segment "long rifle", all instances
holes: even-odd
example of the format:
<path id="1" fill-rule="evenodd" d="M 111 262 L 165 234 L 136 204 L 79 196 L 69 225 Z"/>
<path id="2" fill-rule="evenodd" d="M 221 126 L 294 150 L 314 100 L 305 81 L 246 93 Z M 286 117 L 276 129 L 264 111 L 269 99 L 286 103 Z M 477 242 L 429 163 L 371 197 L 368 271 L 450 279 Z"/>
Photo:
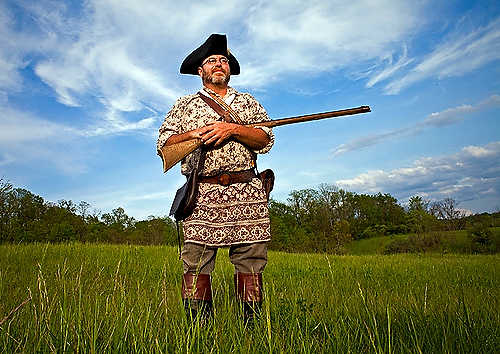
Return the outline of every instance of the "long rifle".
<path id="1" fill-rule="evenodd" d="M 323 119 L 370 112 L 371 110 L 369 106 L 360 106 L 360 107 L 334 111 L 299 116 L 248 124 L 244 124 L 251 127 L 262 126 L 271 128 L 284 125 Z M 193 139 L 170 145 L 164 145 L 161 149 L 159 153 L 163 163 L 164 173 L 203 144 L 200 138 Z"/>

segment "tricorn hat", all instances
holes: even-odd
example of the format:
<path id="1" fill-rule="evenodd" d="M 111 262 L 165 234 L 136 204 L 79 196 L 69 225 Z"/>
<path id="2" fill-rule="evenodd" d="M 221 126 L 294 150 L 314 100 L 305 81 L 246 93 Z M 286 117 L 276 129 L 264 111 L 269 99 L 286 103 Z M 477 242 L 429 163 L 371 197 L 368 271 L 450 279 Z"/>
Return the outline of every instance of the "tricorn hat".
<path id="1" fill-rule="evenodd" d="M 198 75 L 198 67 L 200 67 L 204 59 L 212 55 L 223 55 L 228 58 L 231 75 L 238 75 L 240 72 L 240 67 L 238 62 L 234 56 L 230 52 L 227 46 L 227 40 L 226 35 L 218 34 L 212 34 L 205 42 L 186 57 L 182 63 L 180 69 L 180 74 L 187 74 Z"/>

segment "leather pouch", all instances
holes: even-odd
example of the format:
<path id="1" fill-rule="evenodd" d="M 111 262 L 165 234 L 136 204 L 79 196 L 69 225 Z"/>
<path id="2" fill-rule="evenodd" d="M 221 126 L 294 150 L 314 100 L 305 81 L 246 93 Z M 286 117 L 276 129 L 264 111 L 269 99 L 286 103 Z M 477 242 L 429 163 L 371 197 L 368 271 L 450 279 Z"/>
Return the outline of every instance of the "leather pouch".
<path id="1" fill-rule="evenodd" d="M 270 169 L 266 169 L 258 174 L 258 175 L 262 182 L 264 190 L 265 190 L 266 194 L 267 200 L 269 200 L 270 193 L 272 190 L 274 186 L 275 177 L 274 172 Z"/>
<path id="2" fill-rule="evenodd" d="M 194 210 L 196 197 L 198 193 L 198 176 L 197 171 L 193 171 L 187 176 L 187 180 L 183 186 L 177 190 L 175 197 L 170 210 L 170 216 L 174 216 L 177 221 L 183 220 L 192 214 L 193 210 Z"/>
<path id="3" fill-rule="evenodd" d="M 197 168 L 191 171 L 187 177 L 187 180 L 183 186 L 177 190 L 175 197 L 170 210 L 169 215 L 174 217 L 176 221 L 182 221 L 192 214 L 196 204 L 196 198 L 198 194 L 199 176 L 202 172 L 205 156 L 205 150 L 202 149 Z"/>

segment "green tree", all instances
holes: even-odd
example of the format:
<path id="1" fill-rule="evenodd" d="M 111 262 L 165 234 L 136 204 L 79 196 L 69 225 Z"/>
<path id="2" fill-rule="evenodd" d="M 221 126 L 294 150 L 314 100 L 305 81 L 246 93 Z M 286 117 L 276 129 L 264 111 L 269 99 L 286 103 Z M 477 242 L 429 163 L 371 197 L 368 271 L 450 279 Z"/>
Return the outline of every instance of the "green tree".
<path id="1" fill-rule="evenodd" d="M 8 237 L 10 234 L 10 221 L 12 216 L 11 203 L 11 195 L 13 190 L 13 186 L 8 182 L 0 178 L 0 242 L 4 241 L 8 241 Z"/>
<path id="2" fill-rule="evenodd" d="M 455 230 L 463 229 L 465 226 L 465 215 L 464 211 L 458 208 L 458 204 L 455 199 L 449 197 L 440 201 L 434 202 L 431 207 L 431 213 L 439 219 L 443 221 L 446 229 L 450 231 Z"/>
<path id="3" fill-rule="evenodd" d="M 414 196 L 409 199 L 407 218 L 407 223 L 410 231 L 416 233 L 421 233 L 428 232 L 434 229 L 436 225 L 437 221 L 435 217 L 429 212 L 429 208 L 430 202 L 425 200 L 419 196 Z"/>
<path id="4" fill-rule="evenodd" d="M 270 248 L 275 250 L 292 251 L 294 247 L 293 247 L 297 239 L 297 233 L 298 225 L 295 213 L 289 205 L 270 199 L 269 204 L 269 212 L 271 227 L 271 232 L 272 236 L 270 244 Z"/>
<path id="5" fill-rule="evenodd" d="M 122 207 L 117 207 L 119 208 L 113 209 L 111 213 L 106 213 L 102 215 L 102 219 L 105 224 L 112 227 L 120 230 L 124 230 L 131 227 L 135 224 L 135 219 L 127 215 Z"/>
<path id="6" fill-rule="evenodd" d="M 387 234 L 400 233 L 404 228 L 406 215 L 403 207 L 399 205 L 396 199 L 389 194 L 383 194 L 379 193 L 374 195 L 361 194 L 354 196 L 353 207 L 354 211 L 353 215 L 353 219 L 351 223 L 351 229 L 355 239 L 372 237 Z"/>

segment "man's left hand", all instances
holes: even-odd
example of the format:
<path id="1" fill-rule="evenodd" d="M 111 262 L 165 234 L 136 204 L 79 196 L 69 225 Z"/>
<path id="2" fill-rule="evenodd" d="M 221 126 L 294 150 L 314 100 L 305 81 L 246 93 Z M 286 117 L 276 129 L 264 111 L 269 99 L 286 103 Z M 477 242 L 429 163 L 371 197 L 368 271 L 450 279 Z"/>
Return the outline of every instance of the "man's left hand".
<path id="1" fill-rule="evenodd" d="M 233 123 L 223 122 L 218 121 L 216 122 L 212 122 L 200 130 L 202 142 L 206 145 L 212 144 L 215 146 L 219 146 L 229 138 L 233 138 L 250 148 L 258 150 L 264 148 L 269 143 L 270 139 L 268 135 L 261 129 Z"/>
<path id="2" fill-rule="evenodd" d="M 218 146 L 235 134 L 240 125 L 226 122 L 212 122 L 207 125 L 202 133 L 201 138 L 204 144 L 207 145 L 213 144 L 214 146 Z"/>

